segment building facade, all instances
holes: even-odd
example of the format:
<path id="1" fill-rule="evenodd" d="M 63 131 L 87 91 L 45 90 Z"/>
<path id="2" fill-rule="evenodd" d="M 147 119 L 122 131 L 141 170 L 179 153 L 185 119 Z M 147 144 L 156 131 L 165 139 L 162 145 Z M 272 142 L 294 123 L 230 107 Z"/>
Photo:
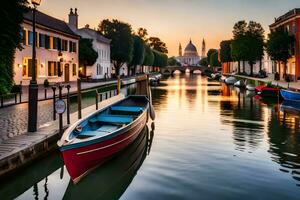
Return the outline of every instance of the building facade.
<path id="1" fill-rule="evenodd" d="M 78 74 L 78 43 L 80 37 L 71 30 L 65 22 L 38 11 L 36 13 L 36 74 L 38 84 L 43 84 L 46 79 L 50 82 L 68 82 L 77 80 Z M 32 47 L 33 43 L 32 20 L 32 12 L 30 11 L 24 15 L 24 20 L 22 24 L 22 35 L 23 37 L 21 46 L 23 46 L 21 50 L 17 49 L 15 54 L 14 67 L 14 80 L 15 84 L 19 84 L 28 85 L 32 76 Z"/>
<path id="2" fill-rule="evenodd" d="M 98 57 L 95 63 L 91 66 L 85 66 L 83 65 L 79 67 L 79 75 L 82 77 L 89 77 L 94 80 L 104 79 L 111 78 L 112 70 L 110 59 L 110 42 L 112 41 L 104 37 L 99 33 L 93 29 L 89 28 L 89 25 L 87 25 L 83 28 L 78 28 L 78 15 L 76 7 L 74 11 L 74 13 L 72 7 L 70 10 L 69 16 L 69 20 L 68 24 L 71 30 L 72 30 L 83 38 L 92 39 L 93 49 L 98 53 Z"/>
<path id="3" fill-rule="evenodd" d="M 179 56 L 177 57 L 176 58 L 179 63 L 181 63 L 182 66 L 198 66 L 200 61 L 202 57 L 203 56 L 199 56 L 196 46 L 193 44 L 191 40 L 190 41 L 185 48 L 182 56 L 182 48 L 180 43 L 179 46 Z M 205 52 L 205 43 L 203 39 L 202 50 L 203 52 L 203 46 Z"/>
<path id="4" fill-rule="evenodd" d="M 297 81 L 300 77 L 300 8 L 297 8 L 292 10 L 281 16 L 277 18 L 275 18 L 275 22 L 268 27 L 270 27 L 270 31 L 274 31 L 279 28 L 284 28 L 289 34 L 294 35 L 295 39 L 294 45 L 292 45 L 290 50 L 292 55 L 290 59 L 288 61 L 286 69 L 285 68 L 283 63 L 277 63 L 276 66 L 276 70 L 280 75 L 280 79 L 284 79 L 288 75 L 292 81 Z"/>

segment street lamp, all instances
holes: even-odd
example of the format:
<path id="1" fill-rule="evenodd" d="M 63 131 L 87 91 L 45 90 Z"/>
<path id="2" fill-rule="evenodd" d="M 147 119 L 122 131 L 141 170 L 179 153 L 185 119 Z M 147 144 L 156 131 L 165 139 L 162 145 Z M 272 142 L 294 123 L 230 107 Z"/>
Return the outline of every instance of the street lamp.
<path id="1" fill-rule="evenodd" d="M 37 6 L 39 6 L 41 2 L 41 0 L 31 0 L 31 2 L 33 6 L 32 13 L 33 13 L 32 20 L 33 39 L 32 48 L 32 79 L 30 80 L 29 89 L 28 109 L 28 132 L 36 132 L 37 128 L 37 117 L 38 91 L 38 87 L 36 79 L 36 29 L 36 10 Z"/>

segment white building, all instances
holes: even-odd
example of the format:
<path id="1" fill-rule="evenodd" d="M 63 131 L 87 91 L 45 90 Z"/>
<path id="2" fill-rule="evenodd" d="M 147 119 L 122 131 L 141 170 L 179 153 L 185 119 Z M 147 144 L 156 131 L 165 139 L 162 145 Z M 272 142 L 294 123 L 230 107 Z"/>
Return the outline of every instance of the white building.
<path id="1" fill-rule="evenodd" d="M 107 78 L 111 78 L 112 70 L 112 68 L 110 62 L 110 44 L 111 40 L 104 37 L 96 31 L 92 29 L 91 30 L 87 24 L 84 28 L 82 28 L 78 29 L 78 15 L 76 7 L 74 13 L 71 7 L 69 15 L 69 20 L 68 24 L 69 26 L 72 30 L 83 38 L 92 39 L 93 49 L 98 53 L 98 57 L 94 65 L 90 66 L 80 66 L 79 71 L 81 75 L 85 77 L 89 77 L 94 80 L 102 79 Z"/>
<path id="2" fill-rule="evenodd" d="M 195 66 L 199 65 L 199 61 L 201 60 L 202 56 L 199 56 L 196 46 L 193 44 L 191 40 L 190 41 L 187 45 L 184 50 L 184 54 L 182 56 L 182 48 L 180 43 L 179 46 L 179 56 L 176 58 L 178 62 L 180 62 L 182 66 Z M 205 53 L 205 43 L 203 39 L 202 50 L 202 55 L 204 50 Z"/>
<path id="3" fill-rule="evenodd" d="M 37 11 L 36 14 L 36 64 L 37 80 L 38 84 L 43 84 L 46 78 L 49 82 L 64 82 L 75 81 L 78 76 L 78 43 L 80 37 L 73 32 L 64 21 L 52 17 L 41 12 Z M 18 85 L 21 81 L 23 85 L 28 85 L 31 79 L 32 69 L 32 45 L 33 41 L 32 22 L 32 12 L 30 11 L 24 15 L 24 20 L 22 24 L 23 29 L 22 32 L 23 37 L 22 46 L 22 50 L 17 49 L 16 51 L 14 63 L 14 82 Z"/>

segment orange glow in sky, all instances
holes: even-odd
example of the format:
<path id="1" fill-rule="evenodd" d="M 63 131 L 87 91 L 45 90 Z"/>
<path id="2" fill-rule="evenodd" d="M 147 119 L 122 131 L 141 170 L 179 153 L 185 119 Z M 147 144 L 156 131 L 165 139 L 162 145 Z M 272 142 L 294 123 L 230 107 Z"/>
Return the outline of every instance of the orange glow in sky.
<path id="1" fill-rule="evenodd" d="M 261 23 L 268 33 L 268 25 L 274 21 L 274 17 L 277 17 L 296 7 L 300 7 L 300 0 L 209 0 L 119 0 L 42 0 L 41 6 L 38 9 L 54 17 L 67 21 L 68 17 L 69 9 L 77 7 L 79 15 L 79 27 L 89 24 L 93 28 L 98 26 L 99 22 L 106 18 L 112 19 L 115 18 L 131 24 L 134 30 L 140 27 L 146 28 L 150 36 L 156 36 L 162 39 L 166 43 L 169 50 L 169 56 L 178 56 L 178 46 L 180 41 L 184 49 L 190 37 L 200 53 L 202 40 L 205 37 L 207 49 L 212 48 L 219 48 L 220 41 L 230 39 L 232 35 L 232 28 L 234 23 L 242 19 L 249 20 L 253 20 Z"/>

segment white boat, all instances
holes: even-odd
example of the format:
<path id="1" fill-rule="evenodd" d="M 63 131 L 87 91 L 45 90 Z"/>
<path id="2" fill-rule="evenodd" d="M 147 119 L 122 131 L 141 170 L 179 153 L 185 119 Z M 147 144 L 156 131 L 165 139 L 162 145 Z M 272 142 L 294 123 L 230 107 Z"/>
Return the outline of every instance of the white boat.
<path id="1" fill-rule="evenodd" d="M 251 84 L 247 84 L 246 87 L 247 90 L 251 91 L 255 91 L 255 87 L 256 89 L 255 85 Z"/>
<path id="2" fill-rule="evenodd" d="M 243 80 L 240 80 L 236 82 L 235 81 L 234 86 L 239 87 L 245 87 L 245 84 Z"/>
<path id="3" fill-rule="evenodd" d="M 234 77 L 230 77 L 226 78 L 224 82 L 227 84 L 232 85 L 237 82 L 237 79 Z"/>

